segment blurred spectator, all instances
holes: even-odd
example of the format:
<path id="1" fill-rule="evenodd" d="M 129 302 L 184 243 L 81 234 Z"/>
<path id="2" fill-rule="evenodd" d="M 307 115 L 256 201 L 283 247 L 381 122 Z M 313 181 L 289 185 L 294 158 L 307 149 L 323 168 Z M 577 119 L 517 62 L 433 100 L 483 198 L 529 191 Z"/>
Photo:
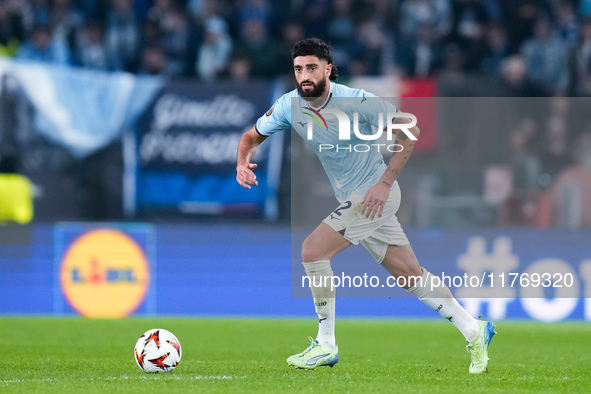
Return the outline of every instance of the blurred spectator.
<path id="1" fill-rule="evenodd" d="M 393 43 L 381 29 L 378 21 L 370 19 L 361 22 L 359 29 L 355 52 L 355 56 L 357 63 L 356 67 L 362 67 L 362 70 L 351 70 L 352 74 L 371 75 L 375 76 L 384 74 L 387 69 L 392 68 L 394 53 Z"/>
<path id="2" fill-rule="evenodd" d="M 270 28 L 270 21 L 271 7 L 268 0 L 244 0 L 239 2 L 238 8 L 239 16 L 239 31 L 242 31 L 245 27 L 246 23 L 251 20 L 255 19 L 259 21 L 264 25 L 267 30 Z"/>
<path id="3" fill-rule="evenodd" d="M 16 59 L 22 60 L 42 62 L 62 64 L 68 64 L 70 55 L 67 48 L 62 42 L 54 41 L 50 28 L 44 25 L 39 25 L 34 28 L 31 34 L 31 38 L 22 45 L 19 48 L 15 56 Z"/>
<path id="4" fill-rule="evenodd" d="M 188 0 L 188 7 L 198 25 L 202 25 L 208 19 L 214 17 L 220 17 L 227 21 L 234 20 L 236 11 L 234 9 L 236 2 L 232 2 L 229 0 Z"/>
<path id="5" fill-rule="evenodd" d="M 161 24 L 162 34 L 162 44 L 169 60 L 169 64 L 171 75 L 189 75 L 190 65 L 194 64 L 195 54 L 197 50 L 197 40 L 193 29 L 185 13 L 180 9 L 174 9 L 169 12 L 165 21 Z"/>
<path id="6" fill-rule="evenodd" d="M 441 41 L 437 39 L 435 27 L 429 24 L 425 24 L 419 28 L 417 35 L 413 40 L 407 40 L 399 46 L 398 61 L 400 65 L 407 75 L 411 77 L 424 78 L 431 76 L 442 67 L 444 58 L 444 51 Z M 459 67 L 463 68 L 463 61 Z"/>
<path id="7" fill-rule="evenodd" d="M 124 69 L 127 71 L 135 71 L 137 62 L 137 56 L 139 49 L 139 23 L 137 18 L 134 13 L 132 0 L 112 0 L 112 9 L 108 12 L 106 20 L 106 39 L 108 51 L 118 54 Z"/>
<path id="8" fill-rule="evenodd" d="M 539 157 L 534 153 L 533 142 L 536 136 L 536 124 L 533 118 L 526 116 L 519 121 L 509 136 L 509 161 L 512 171 L 512 191 L 502 203 L 499 210 L 499 226 L 547 226 L 550 208 L 544 193 L 539 192 L 540 188 L 538 182 L 541 164 Z"/>
<path id="9" fill-rule="evenodd" d="M 228 76 L 232 81 L 241 83 L 248 82 L 251 75 L 251 66 L 250 59 L 244 54 L 240 52 L 236 52 L 231 56 L 230 63 L 228 69 Z"/>
<path id="10" fill-rule="evenodd" d="M 520 47 L 524 41 L 532 37 L 536 21 L 541 18 L 552 18 L 552 8 L 549 2 L 555 0 L 504 0 L 503 4 L 506 8 L 504 13 L 505 17 L 504 22 L 508 30 L 510 39 L 516 46 Z"/>
<path id="11" fill-rule="evenodd" d="M 463 81 L 465 78 L 465 74 L 463 71 L 465 64 L 465 55 L 462 51 L 459 45 L 455 43 L 452 43 L 445 46 L 443 50 L 443 67 L 440 74 L 443 76 L 448 77 L 453 75 L 460 76 Z"/>
<path id="12" fill-rule="evenodd" d="M 147 19 L 155 21 L 160 25 L 163 31 L 170 22 L 169 19 L 174 11 L 176 6 L 175 0 L 154 0 L 152 7 L 149 8 L 147 15 Z"/>
<path id="13" fill-rule="evenodd" d="M 523 46 L 521 51 L 525 59 L 529 78 L 540 89 L 545 92 L 545 95 L 553 95 L 565 93 L 569 83 L 568 52 L 566 44 L 561 38 L 553 36 L 550 21 L 546 18 L 540 18 L 536 23 L 534 37 L 526 41 Z"/>
<path id="14" fill-rule="evenodd" d="M 93 20 L 104 21 L 106 17 L 108 10 L 110 6 L 111 0 L 75 0 L 78 8 L 82 15 L 84 20 Z M 141 15 L 144 16 L 144 14 Z"/>
<path id="15" fill-rule="evenodd" d="M 502 5 L 503 0 L 482 0 L 483 6 L 487 21 L 497 23 L 501 23 L 504 16 L 505 9 L 503 3 Z"/>
<path id="16" fill-rule="evenodd" d="M 579 0 L 579 14 L 580 14 L 582 18 L 587 18 L 591 17 L 591 0 Z"/>
<path id="17" fill-rule="evenodd" d="M 322 0 L 306 0 L 303 9 L 303 18 L 301 19 L 306 31 L 306 35 L 312 37 L 318 37 L 323 39 L 327 39 L 327 27 L 331 16 L 329 12 L 329 2 Z"/>
<path id="18" fill-rule="evenodd" d="M 582 96 L 591 96 L 591 19 L 587 19 L 582 23 L 580 34 L 580 40 L 577 46 L 575 54 L 576 68 L 576 74 L 575 95 Z"/>
<path id="19" fill-rule="evenodd" d="M 501 70 L 501 81 L 497 95 L 501 97 L 525 97 L 536 96 L 539 94 L 528 79 L 525 61 L 520 55 L 514 55 L 502 61 Z"/>
<path id="20" fill-rule="evenodd" d="M 12 57 L 16 54 L 19 45 L 23 38 L 23 27 L 21 22 L 17 15 L 13 14 L 7 3 L 8 2 L 0 2 L 0 56 Z"/>
<path id="21" fill-rule="evenodd" d="M 153 0 L 134 0 L 134 10 L 137 16 L 141 19 L 145 19 L 153 2 Z M 105 1 L 103 0 L 98 0 L 101 1 Z M 183 0 L 183 4 L 185 3 Z"/>
<path id="22" fill-rule="evenodd" d="M 381 0 L 370 0 L 365 2 L 364 3 L 365 12 L 362 12 L 362 19 L 372 19 L 380 24 L 380 29 L 392 35 L 400 29 L 400 14 L 401 1 Z"/>
<path id="23" fill-rule="evenodd" d="M 487 20 L 486 11 L 481 1 L 477 0 L 457 0 L 452 3 L 452 26 L 446 41 L 457 43 L 464 54 L 465 61 L 464 70 L 472 72 L 478 70 L 480 66 L 486 50 L 485 33 L 485 28 Z"/>
<path id="24" fill-rule="evenodd" d="M 50 0 L 31 0 L 30 3 L 31 7 L 32 23 L 35 25 L 50 25 L 51 19 L 50 15 L 51 13 Z"/>
<path id="25" fill-rule="evenodd" d="M 76 41 L 76 48 L 74 60 L 75 64 L 86 68 L 106 71 L 121 70 L 121 65 L 116 55 L 108 50 L 105 42 L 104 29 L 99 21 L 89 21 L 79 32 Z"/>
<path id="26" fill-rule="evenodd" d="M 566 124 L 563 119 L 557 118 L 551 118 L 546 121 L 543 139 L 543 145 L 542 150 L 539 154 L 541 165 L 540 175 L 538 179 L 538 183 L 541 188 L 545 189 L 551 186 L 559 172 L 560 172 L 572 163 L 568 141 Z"/>
<path id="27" fill-rule="evenodd" d="M 218 17 L 212 17 L 205 21 L 204 41 L 200 47 L 197 58 L 196 69 L 197 74 L 201 79 L 208 80 L 215 79 L 227 70 L 230 55 L 232 51 L 233 45 L 232 41 L 227 31 L 227 25 L 225 21 Z"/>
<path id="28" fill-rule="evenodd" d="M 540 172 L 540 161 L 533 149 L 533 143 L 536 135 L 536 123 L 532 118 L 526 117 L 521 120 L 513 130 L 509 138 L 510 163 L 513 170 L 513 190 L 518 191 L 534 191 L 539 189 L 538 180 Z"/>
<path id="29" fill-rule="evenodd" d="M 305 32 L 303 27 L 300 23 L 294 22 L 289 22 L 282 26 L 282 40 L 278 49 L 278 58 L 277 63 L 278 73 L 292 75 L 293 61 L 291 51 L 295 44 L 297 42 L 305 38 Z M 335 64 L 341 65 L 341 63 L 335 60 Z"/>
<path id="30" fill-rule="evenodd" d="M 411 76 L 417 75 L 416 71 L 422 76 L 431 75 L 435 67 L 428 66 L 446 59 L 443 47 L 443 39 L 449 32 L 452 23 L 450 0 L 408 0 L 401 5 L 399 27 L 400 32 L 396 44 L 396 61 L 406 75 Z M 415 70 L 417 65 L 417 59 L 419 67 Z"/>
<path id="31" fill-rule="evenodd" d="M 159 46 L 149 46 L 145 48 L 144 47 L 141 58 L 141 62 L 138 73 L 141 75 L 170 75 L 168 67 L 168 60 L 165 52 L 163 48 Z"/>
<path id="32" fill-rule="evenodd" d="M 71 0 L 54 0 L 51 10 L 51 26 L 54 38 L 55 41 L 59 41 L 68 47 L 71 52 L 75 49 L 75 31 L 83 22 L 82 18 L 72 7 Z"/>
<path id="33" fill-rule="evenodd" d="M 143 21 L 141 28 L 140 43 L 141 53 L 146 47 L 155 46 L 162 46 L 162 36 L 163 34 L 157 21 L 147 19 Z"/>
<path id="34" fill-rule="evenodd" d="M 567 132 L 566 135 L 567 143 L 570 144 L 572 142 L 570 136 L 573 136 L 572 132 L 578 128 L 575 126 L 572 114 L 572 100 L 570 97 L 562 96 L 555 96 L 547 99 L 548 105 L 547 118 L 550 120 L 558 120 L 564 123 Z"/>
<path id="35" fill-rule="evenodd" d="M 259 77 L 271 77 L 277 73 L 277 57 L 278 47 L 274 41 L 270 38 L 267 30 L 263 24 L 257 19 L 251 19 L 246 24 L 242 33 L 242 42 L 240 46 L 248 54 L 252 67 L 252 75 Z"/>
<path id="36" fill-rule="evenodd" d="M 207 13 L 206 8 L 206 4 L 215 5 L 215 1 L 209 0 L 207 3 L 206 0 L 187 0 L 187 7 L 193 17 L 198 21 L 205 19 L 203 15 Z M 212 16 L 215 12 L 209 15 L 207 16 Z"/>
<path id="37" fill-rule="evenodd" d="M 579 24 L 574 10 L 574 6 L 570 0 L 561 0 L 557 6 L 557 16 L 554 29 L 558 37 L 559 37 L 567 44 L 569 48 L 573 48 L 577 43 L 579 32 Z"/>
<path id="38" fill-rule="evenodd" d="M 22 34 L 30 33 L 34 25 L 33 18 L 32 10 L 32 6 L 28 0 L 5 0 L 1 2 L 6 6 L 6 7 L 11 17 L 16 19 L 18 23 L 22 28 Z"/>
<path id="39" fill-rule="evenodd" d="M 417 36 L 420 29 L 425 25 L 432 26 L 436 39 L 440 39 L 448 33 L 452 23 L 451 14 L 450 0 L 406 0 L 402 5 L 400 13 L 400 32 L 405 36 L 404 39 Z"/>
<path id="40" fill-rule="evenodd" d="M 331 15 L 327 27 L 327 37 L 333 48 L 333 59 L 335 63 L 339 65 L 340 72 L 344 74 L 348 74 L 348 66 L 352 61 L 351 56 L 354 49 L 355 40 L 360 32 L 358 32 L 354 24 L 353 15 L 353 0 L 335 0 L 332 4 Z"/>
<path id="41" fill-rule="evenodd" d="M 450 43 L 443 48 L 443 65 L 437 76 L 437 80 L 440 86 L 445 86 L 446 95 L 459 97 L 463 97 L 472 95 L 466 74 L 463 70 L 465 63 L 465 57 L 458 44 Z M 467 140 L 469 139 L 465 138 L 461 141 L 465 145 Z"/>
<path id="42" fill-rule="evenodd" d="M 583 227 L 591 227 L 591 195 L 591 132 L 587 131 L 579 136 L 576 145 L 574 153 L 574 164 L 563 171 L 559 174 L 550 191 L 550 194 L 554 210 L 554 224 L 560 226 L 564 226 L 576 228 Z"/>
<path id="43" fill-rule="evenodd" d="M 485 23 L 487 22 L 486 17 L 487 17 L 485 9 L 481 1 L 477 0 L 454 0 L 451 9 L 453 22 L 449 36 L 453 39 L 461 41 L 466 40 L 470 40 L 480 36 Z"/>
<path id="44" fill-rule="evenodd" d="M 461 44 L 461 49 L 464 54 L 465 58 L 465 62 L 464 69 L 467 73 L 475 73 L 481 70 L 481 66 L 484 58 L 487 52 L 487 43 L 485 39 L 484 35 L 468 40 L 464 41 L 462 45 Z"/>
<path id="45" fill-rule="evenodd" d="M 514 50 L 511 46 L 505 28 L 502 24 L 494 22 L 488 25 L 485 31 L 485 44 L 484 51 L 480 67 L 482 71 L 490 74 L 497 75 L 501 75 L 503 61 L 508 57 L 513 54 Z"/>

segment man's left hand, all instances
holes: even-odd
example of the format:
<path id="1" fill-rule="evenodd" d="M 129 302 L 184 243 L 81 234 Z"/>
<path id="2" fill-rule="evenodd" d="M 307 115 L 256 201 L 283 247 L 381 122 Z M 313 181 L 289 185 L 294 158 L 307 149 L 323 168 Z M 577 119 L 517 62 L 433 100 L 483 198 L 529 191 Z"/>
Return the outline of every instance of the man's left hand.
<path id="1" fill-rule="evenodd" d="M 361 202 L 363 205 L 360 213 L 364 214 L 368 218 L 374 219 L 376 214 L 381 218 L 383 211 L 384 207 L 389 197 L 391 184 L 390 186 L 385 182 L 379 181 L 381 182 L 367 190 L 366 194 Z"/>

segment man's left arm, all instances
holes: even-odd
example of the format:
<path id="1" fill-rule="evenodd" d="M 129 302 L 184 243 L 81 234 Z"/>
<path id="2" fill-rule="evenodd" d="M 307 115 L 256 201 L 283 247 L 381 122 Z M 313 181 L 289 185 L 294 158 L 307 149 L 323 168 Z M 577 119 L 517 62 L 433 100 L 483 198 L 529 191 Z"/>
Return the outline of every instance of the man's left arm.
<path id="1" fill-rule="evenodd" d="M 406 129 L 417 138 L 420 132 L 419 127 L 415 126 L 404 129 L 397 129 L 395 143 L 402 147 L 400 151 L 394 152 L 384 173 L 377 184 L 368 189 L 362 201 L 363 206 L 361 212 L 367 217 L 374 218 L 376 214 L 381 218 L 386 201 L 388 200 L 392 184 L 396 179 L 412 153 L 416 140 L 411 139 L 405 132 Z M 407 124 L 411 122 L 407 118 L 399 117 L 393 122 L 397 124 Z"/>

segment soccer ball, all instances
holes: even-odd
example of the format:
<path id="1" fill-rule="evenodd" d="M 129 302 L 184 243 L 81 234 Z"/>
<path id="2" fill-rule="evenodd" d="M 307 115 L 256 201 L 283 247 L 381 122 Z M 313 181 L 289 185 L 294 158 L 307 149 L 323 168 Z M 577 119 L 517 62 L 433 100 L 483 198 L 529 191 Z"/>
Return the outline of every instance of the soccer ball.
<path id="1" fill-rule="evenodd" d="M 174 334 L 164 329 L 150 329 L 140 336 L 135 346 L 134 353 L 135 360 L 140 368 L 147 373 L 170 372 L 176 368 L 181 358 L 182 351 L 180 343 Z"/>

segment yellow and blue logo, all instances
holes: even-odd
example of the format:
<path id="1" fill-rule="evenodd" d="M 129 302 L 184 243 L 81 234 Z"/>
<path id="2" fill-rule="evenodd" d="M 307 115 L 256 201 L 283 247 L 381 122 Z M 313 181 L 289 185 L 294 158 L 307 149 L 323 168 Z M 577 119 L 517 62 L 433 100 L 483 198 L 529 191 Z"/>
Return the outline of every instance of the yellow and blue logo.
<path id="1" fill-rule="evenodd" d="M 83 316 L 93 318 L 118 318 L 127 316 L 132 313 L 142 304 L 148 291 L 150 279 L 149 264 L 141 247 L 130 237 L 121 231 L 109 229 L 87 231 L 72 242 L 62 258 L 60 269 L 60 284 L 65 297 L 69 304 Z"/>

